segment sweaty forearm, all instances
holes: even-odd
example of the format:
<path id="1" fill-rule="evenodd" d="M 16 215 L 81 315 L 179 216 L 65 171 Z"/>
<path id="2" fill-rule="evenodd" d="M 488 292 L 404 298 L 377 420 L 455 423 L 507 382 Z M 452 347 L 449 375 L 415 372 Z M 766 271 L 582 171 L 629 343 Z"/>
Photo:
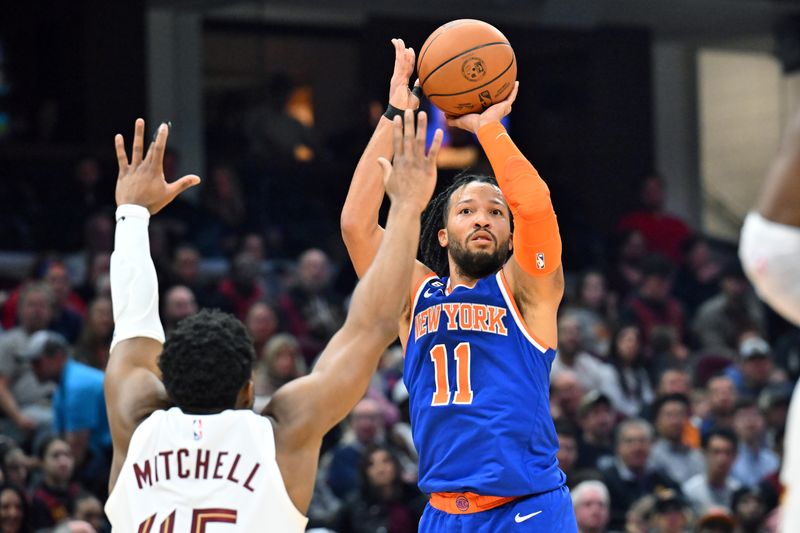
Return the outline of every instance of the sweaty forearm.
<path id="1" fill-rule="evenodd" d="M 146 337 L 164 343 L 164 333 L 158 312 L 158 287 L 155 267 L 150 256 L 148 230 L 149 214 L 144 207 L 128 204 L 119 207 L 117 211 L 117 225 L 115 235 L 115 248 L 111 258 L 110 274 L 113 310 L 115 327 L 111 350 L 121 341 L 137 337 Z"/>
<path id="2" fill-rule="evenodd" d="M 560 267 L 562 245 L 557 220 L 550 197 L 549 189 L 534 167 L 522 154 L 499 121 L 482 126 L 478 131 L 478 137 L 489 159 L 501 189 L 514 217 L 514 253 L 520 266 L 530 275 L 544 275 L 552 273 Z"/>
<path id="3" fill-rule="evenodd" d="M 371 231 L 377 226 L 380 207 L 384 196 L 384 191 L 382 179 L 383 172 L 378 162 L 380 156 L 390 161 L 392 157 L 392 122 L 382 116 L 356 167 L 341 215 L 342 230 L 346 241 L 350 236 L 358 237 L 358 232 Z"/>
<path id="4" fill-rule="evenodd" d="M 777 158 L 768 173 L 762 194 L 758 203 L 758 212 L 768 220 L 782 224 L 800 227 L 800 111 L 794 117 L 787 131 Z"/>
<path id="5" fill-rule="evenodd" d="M 387 227 L 374 261 L 356 289 L 350 308 L 351 320 L 368 325 L 377 322 L 388 325 L 389 330 L 396 333 L 397 322 L 407 297 L 414 267 L 416 253 L 419 241 L 420 225 L 420 214 L 417 209 L 401 204 L 391 206 L 387 221 Z"/>

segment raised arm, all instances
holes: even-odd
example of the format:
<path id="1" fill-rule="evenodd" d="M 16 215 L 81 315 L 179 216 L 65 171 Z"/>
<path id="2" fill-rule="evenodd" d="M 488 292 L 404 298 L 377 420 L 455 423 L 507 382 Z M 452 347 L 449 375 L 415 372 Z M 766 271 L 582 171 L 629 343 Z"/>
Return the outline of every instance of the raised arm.
<path id="1" fill-rule="evenodd" d="M 111 286 L 115 328 L 104 384 L 105 397 L 114 450 L 112 469 L 109 483 L 112 488 L 126 455 L 131 435 L 140 422 L 156 409 L 167 405 L 167 399 L 157 365 L 157 359 L 162 350 L 164 334 L 158 313 L 158 290 L 156 274 L 149 250 L 148 228 L 149 218 L 174 199 L 179 193 L 200 182 L 200 177 L 190 175 L 168 184 L 163 176 L 163 157 L 169 130 L 163 123 L 159 128 L 157 137 L 143 158 L 144 134 L 144 121 L 138 118 L 135 127 L 132 155 L 129 163 L 121 134 L 115 137 L 119 171 L 116 189 L 117 214 L 116 219 L 115 248 L 111 258 Z"/>
<path id="2" fill-rule="evenodd" d="M 405 134 L 399 118 L 395 119 L 393 133 L 395 156 L 394 167 L 385 159 L 381 159 L 387 193 L 391 201 L 386 231 L 374 260 L 355 289 L 346 322 L 326 347 L 311 374 L 291 382 L 278 390 L 263 412 L 275 420 L 278 459 L 290 496 L 302 511 L 310 498 L 319 447 L 324 434 L 341 421 L 365 393 L 381 355 L 397 334 L 397 323 L 410 288 L 420 229 L 420 216 L 434 189 L 436 174 L 435 160 L 443 133 L 438 129 L 429 153 L 425 155 L 426 115 L 420 112 L 416 136 L 414 132 L 413 114 L 408 110 L 405 115 Z"/>
<path id="3" fill-rule="evenodd" d="M 392 143 L 393 129 L 391 120 L 382 115 L 369 142 L 356 167 L 341 215 L 341 228 L 343 239 L 358 277 L 362 278 L 376 255 L 383 236 L 383 231 L 378 222 L 380 208 L 384 195 L 383 171 L 378 162 L 380 157 L 390 161 L 393 154 Z M 398 109 L 416 109 L 420 102 L 409 90 L 409 80 L 414 68 L 414 50 L 406 47 L 402 39 L 391 39 L 396 53 L 393 73 L 390 83 L 389 104 Z"/>
<path id="4" fill-rule="evenodd" d="M 472 114 L 449 121 L 451 125 L 460 127 L 476 134 L 491 164 L 499 185 L 512 212 L 514 223 L 513 248 L 514 254 L 504 267 L 503 271 L 517 305 L 522 313 L 528 327 L 546 346 L 555 348 L 557 344 L 556 314 L 564 292 L 564 278 L 561 260 L 562 245 L 557 222 L 550 197 L 549 189 L 536 170 L 515 145 L 499 120 L 509 113 L 518 91 L 518 82 L 507 99 L 490 107 L 481 114 Z"/>

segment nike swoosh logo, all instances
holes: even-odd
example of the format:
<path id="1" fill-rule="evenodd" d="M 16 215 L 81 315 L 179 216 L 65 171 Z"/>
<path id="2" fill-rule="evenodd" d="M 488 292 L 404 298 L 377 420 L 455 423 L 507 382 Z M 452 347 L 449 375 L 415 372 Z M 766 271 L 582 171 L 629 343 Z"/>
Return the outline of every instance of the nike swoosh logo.
<path id="1" fill-rule="evenodd" d="M 515 522 L 517 523 L 521 523 L 527 521 L 527 520 L 540 514 L 542 512 L 541 510 L 524 516 L 521 516 L 518 512 L 515 517 Z"/>
<path id="2" fill-rule="evenodd" d="M 433 293 L 432 289 L 427 289 L 424 293 L 424 297 L 427 298 L 428 298 L 433 295 Z"/>

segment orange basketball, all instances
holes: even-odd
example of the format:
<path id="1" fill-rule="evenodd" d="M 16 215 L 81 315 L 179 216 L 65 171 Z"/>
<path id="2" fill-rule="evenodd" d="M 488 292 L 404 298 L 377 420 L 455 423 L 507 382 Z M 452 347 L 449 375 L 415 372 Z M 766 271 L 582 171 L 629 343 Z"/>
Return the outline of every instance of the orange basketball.
<path id="1" fill-rule="evenodd" d="M 460 19 L 448 23 L 440 27 L 431 34 L 420 49 L 417 65 L 418 75 L 423 92 L 428 99 L 447 114 L 458 115 L 479 112 L 509 96 L 516 80 L 517 67 L 513 50 L 504 35 L 492 25 L 478 20 Z"/>

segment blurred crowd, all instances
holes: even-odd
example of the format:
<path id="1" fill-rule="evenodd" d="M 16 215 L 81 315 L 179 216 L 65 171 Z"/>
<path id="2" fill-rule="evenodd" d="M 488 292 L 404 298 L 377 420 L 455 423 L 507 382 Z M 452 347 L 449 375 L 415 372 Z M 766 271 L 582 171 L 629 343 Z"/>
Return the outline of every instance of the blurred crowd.
<path id="1" fill-rule="evenodd" d="M 558 459 L 567 476 L 581 532 L 770 532 L 782 490 L 778 475 L 788 402 L 800 369 L 800 330 L 788 327 L 758 301 L 730 245 L 710 240 L 664 210 L 665 180 L 655 175 L 643 178 L 639 209 L 625 215 L 604 244 L 602 260 L 585 271 L 567 271 L 567 294 L 560 310 L 558 354 L 552 368 L 550 402 L 560 444 Z M 113 245 L 113 181 L 97 159 L 86 157 L 77 164 L 70 186 L 37 200 L 5 230 L 35 256 L 22 281 L 6 277 L 0 313 L 0 532 L 109 531 L 103 514 L 111 444 L 103 397 L 103 378 L 113 327 L 108 266 Z M 306 125 L 277 108 L 268 106 L 253 114 L 261 125 L 281 118 L 279 132 L 257 128 L 222 155 L 245 164 L 212 163 L 200 196 L 178 202 L 150 221 L 150 248 L 159 278 L 161 314 L 167 336 L 180 320 L 208 306 L 231 312 L 245 323 L 258 356 L 255 372 L 256 410 L 261 410 L 278 387 L 309 372 L 322 348 L 343 322 L 354 277 L 338 243 L 335 223 L 303 226 L 304 214 L 326 212 L 329 220 L 340 208 L 320 189 L 282 198 L 287 187 L 306 188 L 318 175 L 312 161 L 326 157 Z M 309 512 L 309 528 L 343 533 L 414 532 L 427 498 L 416 489 L 417 457 L 410 428 L 401 349 L 398 344 L 385 352 L 368 394 L 325 440 L 314 497 Z M 249 178 L 266 168 L 281 176 L 292 175 L 288 183 Z M 164 162 L 167 179 L 175 178 L 177 154 L 170 153 Z M 286 244 L 293 227 L 307 239 Z M 235 146 L 246 147 L 247 154 L 232 153 Z"/>

